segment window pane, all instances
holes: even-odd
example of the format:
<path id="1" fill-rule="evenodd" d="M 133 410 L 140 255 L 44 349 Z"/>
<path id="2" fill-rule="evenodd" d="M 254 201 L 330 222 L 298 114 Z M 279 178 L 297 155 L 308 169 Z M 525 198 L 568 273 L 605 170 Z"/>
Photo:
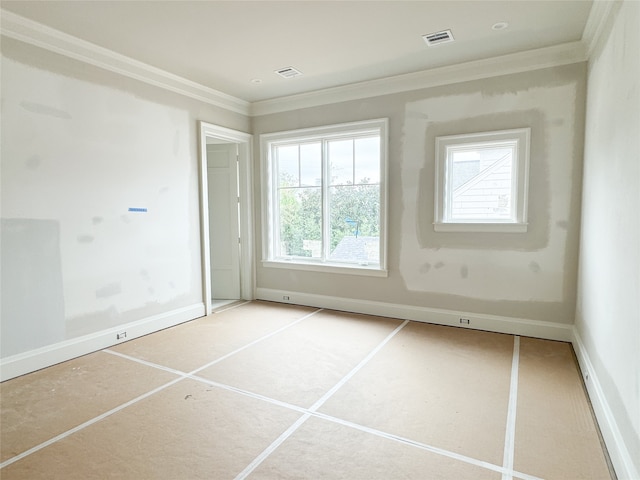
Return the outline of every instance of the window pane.
<path id="1" fill-rule="evenodd" d="M 448 187 L 451 191 L 451 202 L 450 219 L 455 220 L 468 220 L 472 219 L 487 220 L 509 220 L 512 216 L 512 200 L 513 194 L 512 169 L 514 157 L 514 146 L 477 146 L 470 145 L 464 148 L 450 149 L 450 167 L 451 177 L 448 181 Z"/>
<path id="2" fill-rule="evenodd" d="M 380 204 L 386 169 L 386 152 L 381 152 L 382 134 L 386 137 L 387 119 L 379 119 L 340 125 L 326 126 L 310 129 L 261 135 L 260 142 L 263 149 L 261 156 L 264 175 L 264 187 L 269 202 L 267 219 L 263 233 L 265 261 L 322 271 L 338 271 L 331 266 L 352 267 L 355 274 L 380 276 L 386 274 L 385 256 L 383 251 L 385 234 L 384 208 Z"/>
<path id="3" fill-rule="evenodd" d="M 322 152 L 322 146 L 320 142 L 309 144 L 304 144 L 300 146 L 301 186 L 320 186 L 322 178 L 322 160 L 321 156 Z"/>
<path id="4" fill-rule="evenodd" d="M 337 141 L 332 141 L 328 142 L 328 157 L 330 172 L 330 185 L 350 185 L 354 183 L 353 177 L 354 173 L 353 168 L 353 140 L 341 140 Z"/>
<path id="5" fill-rule="evenodd" d="M 321 189 L 317 187 L 309 187 L 307 188 L 287 188 L 279 189 L 278 205 L 279 209 L 279 249 L 278 256 L 291 256 L 321 258 L 322 252 L 322 206 Z"/>
<path id="6" fill-rule="evenodd" d="M 275 148 L 275 152 L 278 180 L 278 186 L 282 187 L 287 186 L 299 186 L 299 180 L 298 151 L 298 145 L 292 146 L 280 146 Z"/>
<path id="7" fill-rule="evenodd" d="M 338 186 L 329 188 L 330 228 L 330 252 L 329 259 L 335 261 L 351 262 L 363 264 L 379 263 L 380 227 L 380 189 L 378 185 L 356 185 L 354 186 Z"/>
<path id="8" fill-rule="evenodd" d="M 379 137 L 368 137 L 355 140 L 355 182 L 363 184 L 380 184 L 380 141 Z"/>

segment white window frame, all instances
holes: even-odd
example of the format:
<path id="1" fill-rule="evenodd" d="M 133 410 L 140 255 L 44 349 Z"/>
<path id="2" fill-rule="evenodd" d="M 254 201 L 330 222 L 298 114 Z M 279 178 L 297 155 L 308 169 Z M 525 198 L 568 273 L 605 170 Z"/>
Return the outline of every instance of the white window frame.
<path id="1" fill-rule="evenodd" d="M 388 153 L 388 118 L 370 120 L 287 131 L 260 135 L 262 192 L 262 264 L 266 267 L 280 268 L 371 276 L 387 276 L 387 243 Z M 275 258 L 275 243 L 274 226 L 276 222 L 275 193 L 277 182 L 272 164 L 272 150 L 274 146 L 290 143 L 333 139 L 358 134 L 375 133 L 380 135 L 380 211 L 379 264 L 364 265 L 309 258 Z"/>
<path id="2" fill-rule="evenodd" d="M 527 231 L 527 215 L 530 135 L 530 128 L 519 128 L 515 129 L 478 133 L 444 136 L 436 137 L 435 162 L 434 230 L 438 232 L 513 232 L 522 233 Z M 510 219 L 458 219 L 452 220 L 450 216 L 451 200 L 449 180 L 449 174 L 451 163 L 450 153 L 452 149 L 497 144 L 501 142 L 516 142 L 515 157 L 512 167 L 512 213 Z"/>

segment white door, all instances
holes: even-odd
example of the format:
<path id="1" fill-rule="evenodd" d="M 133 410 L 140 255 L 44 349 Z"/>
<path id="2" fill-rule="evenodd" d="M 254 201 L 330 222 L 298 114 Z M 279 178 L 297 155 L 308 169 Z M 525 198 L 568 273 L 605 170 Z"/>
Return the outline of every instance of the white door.
<path id="1" fill-rule="evenodd" d="M 239 236 L 237 160 L 238 150 L 237 144 L 228 143 L 224 144 L 207 144 L 207 167 L 210 246 L 211 280 L 211 299 L 220 300 L 241 298 L 240 285 L 240 249 Z"/>

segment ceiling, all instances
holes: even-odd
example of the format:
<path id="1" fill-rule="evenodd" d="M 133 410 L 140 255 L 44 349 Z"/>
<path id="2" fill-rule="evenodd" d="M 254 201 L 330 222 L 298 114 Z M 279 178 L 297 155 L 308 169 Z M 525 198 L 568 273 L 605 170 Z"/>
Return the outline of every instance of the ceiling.
<path id="1" fill-rule="evenodd" d="M 314 91 L 567 43 L 581 40 L 592 4 L 591 0 L 532 1 L 528 0 L 418 1 L 186 1 L 17 1 L 1 0 L 3 9 L 139 61 L 248 102 L 254 102 Z M 428 47 L 421 35 L 448 29 L 452 31 L 455 42 Z M 291 66 L 302 72 L 302 76 L 286 79 L 274 74 L 275 70 Z M 495 30 L 491 27 L 498 22 L 508 22 L 508 28 Z"/>

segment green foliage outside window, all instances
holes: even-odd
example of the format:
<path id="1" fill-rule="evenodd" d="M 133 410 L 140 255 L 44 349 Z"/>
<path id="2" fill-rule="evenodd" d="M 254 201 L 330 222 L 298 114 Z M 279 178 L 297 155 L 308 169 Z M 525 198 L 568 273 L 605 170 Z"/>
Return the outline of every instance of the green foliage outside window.
<path id="1" fill-rule="evenodd" d="M 305 257 L 316 256 L 311 245 L 321 245 L 322 233 L 322 195 L 320 187 L 305 187 L 301 188 L 279 188 L 280 240 L 283 255 Z M 329 187 L 330 252 L 332 252 L 345 236 L 379 237 L 380 233 L 380 210 L 379 206 L 380 188 L 378 184 L 369 184 L 365 178 L 360 184 Z"/>

